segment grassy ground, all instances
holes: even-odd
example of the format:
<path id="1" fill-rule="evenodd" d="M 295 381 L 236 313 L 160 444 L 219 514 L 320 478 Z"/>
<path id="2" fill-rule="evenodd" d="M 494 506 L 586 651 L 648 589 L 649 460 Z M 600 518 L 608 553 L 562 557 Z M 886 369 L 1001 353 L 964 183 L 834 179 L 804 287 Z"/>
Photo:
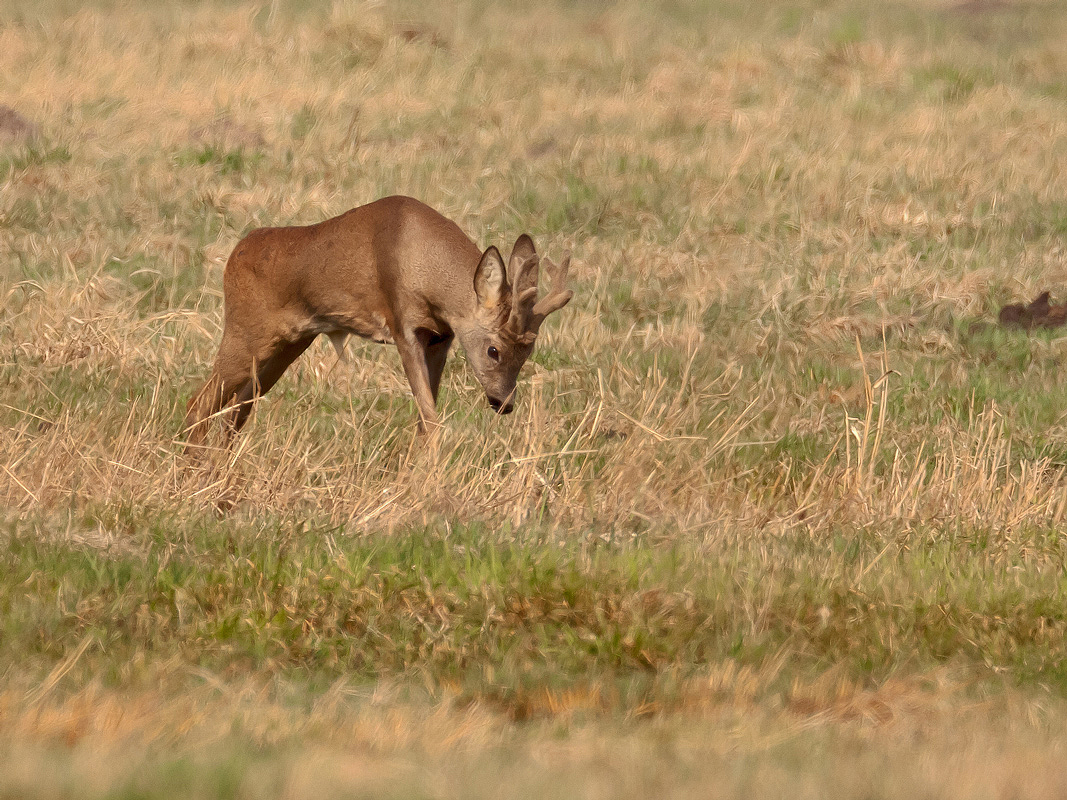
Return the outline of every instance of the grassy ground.
<path id="1" fill-rule="evenodd" d="M 998 306 L 1048 290 L 1067 300 L 1067 9 L 1056 3 L 666 3 L 654 12 L 637 3 L 275 4 L 156 5 L 0 1 L 0 98 L 41 128 L 34 142 L 0 134 L 0 757 L 0 798 L 349 797 L 1062 797 L 1067 790 L 1067 392 L 1060 381 L 1067 337 L 995 327 Z M 460 354 L 446 372 L 442 408 L 448 432 L 435 446 L 414 441 L 415 411 L 394 350 L 364 344 L 346 364 L 316 344 L 259 407 L 233 457 L 191 476 L 179 458 L 184 401 L 206 374 L 221 332 L 221 267 L 237 239 L 256 225 L 313 222 L 389 193 L 416 195 L 456 220 L 483 246 L 529 232 L 552 258 L 572 247 L 575 300 L 543 331 L 511 418 L 492 418 Z"/>

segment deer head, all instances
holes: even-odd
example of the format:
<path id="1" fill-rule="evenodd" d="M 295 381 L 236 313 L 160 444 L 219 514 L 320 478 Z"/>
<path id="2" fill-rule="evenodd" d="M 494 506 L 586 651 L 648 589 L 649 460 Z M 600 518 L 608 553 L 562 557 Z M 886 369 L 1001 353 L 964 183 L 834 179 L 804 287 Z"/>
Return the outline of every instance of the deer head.
<path id="1" fill-rule="evenodd" d="M 512 412 L 517 377 L 521 368 L 532 352 L 539 329 L 547 316 L 565 306 L 574 294 L 564 289 L 571 256 L 566 252 L 560 266 L 543 259 L 552 285 L 544 297 L 538 299 L 539 258 L 530 237 L 524 233 L 516 241 L 506 268 L 498 250 L 493 245 L 484 251 L 474 276 L 476 300 L 475 320 L 465 331 L 456 333 L 473 370 L 486 392 L 489 404 L 500 414 Z"/>

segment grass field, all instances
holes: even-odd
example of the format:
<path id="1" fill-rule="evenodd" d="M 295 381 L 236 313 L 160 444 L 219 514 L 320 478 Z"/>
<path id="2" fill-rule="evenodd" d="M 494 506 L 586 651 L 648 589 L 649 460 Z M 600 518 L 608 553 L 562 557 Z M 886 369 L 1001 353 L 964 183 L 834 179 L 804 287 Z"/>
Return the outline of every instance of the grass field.
<path id="1" fill-rule="evenodd" d="M 998 307 L 1048 290 L 1067 300 L 1067 7 L 1055 2 L 670 2 L 252 3 L 183 4 L 0 0 L 0 99 L 38 127 L 39 137 L 0 133 L 0 798 L 532 797 L 1057 798 L 1067 795 L 1067 329 L 1026 334 L 995 325 Z M 458 222 L 480 244 L 509 245 L 525 230 L 552 259 L 572 248 L 574 301 L 547 324 L 521 380 L 516 414 L 494 418 L 460 353 L 452 357 L 441 394 L 446 433 L 436 444 L 415 440 L 416 412 L 394 348 L 357 343 L 346 364 L 317 343 L 260 405 L 232 457 L 216 452 L 202 473 L 183 471 L 180 431 L 186 399 L 206 375 L 221 333 L 221 268 L 236 241 L 255 226 L 310 223 L 394 192 L 418 197 Z"/>

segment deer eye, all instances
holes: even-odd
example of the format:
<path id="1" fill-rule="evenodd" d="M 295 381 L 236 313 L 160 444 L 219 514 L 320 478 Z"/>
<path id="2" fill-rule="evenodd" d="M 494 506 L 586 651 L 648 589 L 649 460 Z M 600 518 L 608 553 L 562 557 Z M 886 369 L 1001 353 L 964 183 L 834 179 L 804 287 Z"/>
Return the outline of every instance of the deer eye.
<path id="1" fill-rule="evenodd" d="M 492 360 L 497 361 L 499 360 L 499 352 L 495 346 L 488 346 L 487 354 Z"/>

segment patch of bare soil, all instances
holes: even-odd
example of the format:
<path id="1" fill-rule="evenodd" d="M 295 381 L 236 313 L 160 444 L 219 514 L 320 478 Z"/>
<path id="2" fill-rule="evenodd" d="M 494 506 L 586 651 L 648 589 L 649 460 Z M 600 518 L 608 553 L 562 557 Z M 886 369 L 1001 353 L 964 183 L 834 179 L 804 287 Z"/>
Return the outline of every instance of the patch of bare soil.
<path id="1" fill-rule="evenodd" d="M 397 26 L 396 33 L 401 39 L 407 42 L 426 42 L 436 48 L 449 49 L 449 41 L 439 32 L 430 27 L 416 23 L 410 23 Z"/>
<path id="2" fill-rule="evenodd" d="M 198 142 L 224 148 L 228 150 L 237 149 L 258 149 L 264 147 L 266 143 L 262 135 L 257 129 L 234 120 L 228 116 L 223 115 L 216 118 L 207 124 L 193 129 L 190 134 L 191 138 Z"/>
<path id="3" fill-rule="evenodd" d="M 39 137 L 39 128 L 14 109 L 5 105 L 0 105 L 0 143 L 11 142 L 22 143 L 31 141 Z"/>
<path id="4" fill-rule="evenodd" d="M 979 14 L 1000 11 L 1011 8 L 1011 4 L 1003 0 L 963 0 L 952 5 L 949 10 L 956 13 L 965 14 Z"/>

